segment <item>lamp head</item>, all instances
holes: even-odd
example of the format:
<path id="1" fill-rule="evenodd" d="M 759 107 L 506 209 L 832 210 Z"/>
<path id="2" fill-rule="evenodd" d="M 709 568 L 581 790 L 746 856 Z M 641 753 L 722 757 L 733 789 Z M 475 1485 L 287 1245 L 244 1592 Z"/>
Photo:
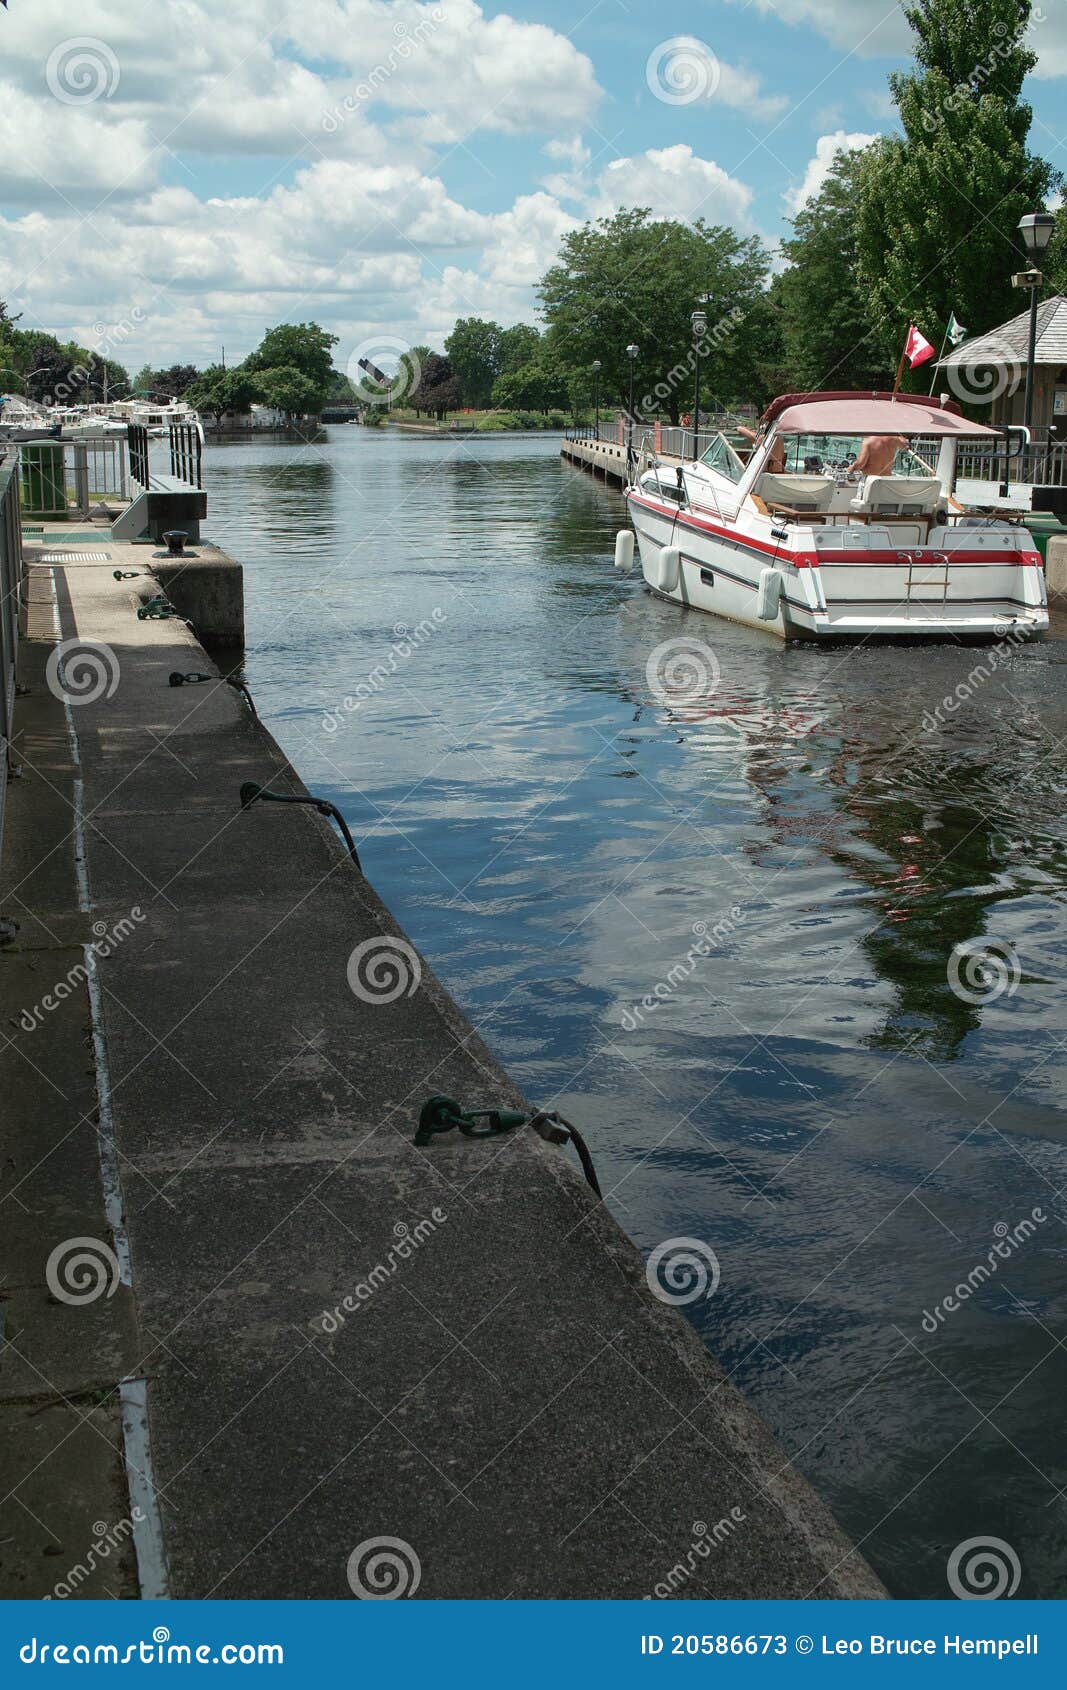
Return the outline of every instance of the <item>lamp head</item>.
<path id="1" fill-rule="evenodd" d="M 702 338 L 707 329 L 707 314 L 703 309 L 698 309 L 693 312 L 691 316 L 691 321 L 693 333 L 696 338 Z"/>
<path id="2" fill-rule="evenodd" d="M 599 358 L 592 361 L 592 370 L 598 373 L 602 368 L 602 362 Z"/>
<path id="3" fill-rule="evenodd" d="M 1018 228 L 1028 252 L 1035 255 L 1040 255 L 1046 250 L 1055 227 L 1056 220 L 1053 214 L 1046 212 L 1025 214 L 1020 220 Z"/>
<path id="4" fill-rule="evenodd" d="M 631 360 L 635 360 L 640 350 L 636 344 L 631 343 L 626 348 L 626 353 Z"/>

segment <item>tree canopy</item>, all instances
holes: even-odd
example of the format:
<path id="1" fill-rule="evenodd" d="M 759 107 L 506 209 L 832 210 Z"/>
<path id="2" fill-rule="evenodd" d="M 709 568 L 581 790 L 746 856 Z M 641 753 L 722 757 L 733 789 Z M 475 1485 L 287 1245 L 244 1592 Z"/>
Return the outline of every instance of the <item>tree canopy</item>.
<path id="1" fill-rule="evenodd" d="M 1024 77 L 1036 61 L 1024 40 L 1032 9 L 1029 0 L 920 0 L 904 9 L 915 34 L 915 69 L 889 78 L 903 132 L 869 151 L 857 176 L 857 244 L 859 280 L 870 301 L 872 322 L 888 360 L 901 343 L 908 320 L 916 320 L 934 335 L 953 313 L 973 332 L 985 331 L 1018 311 L 1009 278 L 1023 264 L 1016 230 L 1021 214 L 1040 208 L 1058 179 L 1050 165 L 1026 150 L 1032 113 L 1020 96 Z"/>
<path id="2" fill-rule="evenodd" d="M 566 370 L 590 369 L 594 359 L 601 359 L 604 398 L 623 406 L 628 402 L 630 374 L 627 344 L 636 343 L 635 400 L 663 409 L 674 420 L 691 405 L 693 389 L 691 312 L 704 300 L 709 325 L 701 360 L 705 391 L 721 401 L 749 396 L 757 375 L 756 346 L 768 316 L 764 285 L 770 258 L 761 241 L 698 220 L 692 225 L 654 218 L 648 209 L 636 207 L 566 234 L 558 259 L 542 280 L 539 292 L 556 356 Z"/>

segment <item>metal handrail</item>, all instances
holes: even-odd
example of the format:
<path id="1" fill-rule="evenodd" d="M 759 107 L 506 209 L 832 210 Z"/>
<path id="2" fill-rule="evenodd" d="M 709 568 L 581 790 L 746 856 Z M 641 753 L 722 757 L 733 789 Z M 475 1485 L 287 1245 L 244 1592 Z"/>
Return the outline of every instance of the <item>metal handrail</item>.
<path id="1" fill-rule="evenodd" d="M 127 426 L 127 433 L 130 467 L 132 477 L 144 490 L 150 486 L 149 441 L 147 426 L 130 421 Z"/>
<path id="2" fill-rule="evenodd" d="M 0 449 L 0 852 L 2 852 L 6 788 L 10 770 L 14 704 L 22 589 L 23 564 L 19 494 L 19 453 Z"/>
<path id="3" fill-rule="evenodd" d="M 203 488 L 202 465 L 202 442 L 199 429 L 192 423 L 172 422 L 169 427 L 171 474 L 199 490 Z"/>

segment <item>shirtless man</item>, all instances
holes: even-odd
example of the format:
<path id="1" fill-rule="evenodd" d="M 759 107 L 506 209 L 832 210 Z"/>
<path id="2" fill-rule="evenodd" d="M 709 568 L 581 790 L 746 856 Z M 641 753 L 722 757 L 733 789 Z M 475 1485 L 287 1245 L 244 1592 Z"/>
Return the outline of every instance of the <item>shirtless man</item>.
<path id="1" fill-rule="evenodd" d="M 785 453 L 783 444 L 780 438 L 775 441 L 768 459 L 764 466 L 764 470 L 773 473 L 782 473 L 785 469 Z M 735 431 L 753 444 L 753 451 L 763 444 L 764 435 L 742 425 L 738 425 Z"/>
<path id="2" fill-rule="evenodd" d="M 890 476 L 893 472 L 897 451 L 907 448 L 908 442 L 904 437 L 885 435 L 865 436 L 859 455 L 849 467 L 849 472 L 872 477 Z"/>

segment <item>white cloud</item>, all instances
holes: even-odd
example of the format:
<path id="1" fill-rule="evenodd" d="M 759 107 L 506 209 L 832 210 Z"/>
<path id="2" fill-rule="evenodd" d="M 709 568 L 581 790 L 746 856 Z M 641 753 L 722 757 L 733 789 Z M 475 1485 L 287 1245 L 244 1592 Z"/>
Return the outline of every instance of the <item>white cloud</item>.
<path id="1" fill-rule="evenodd" d="M 679 144 L 663 149 L 651 149 L 638 156 L 614 160 L 599 176 L 589 200 L 589 215 L 606 216 L 625 206 L 648 206 L 658 216 L 692 220 L 700 216 L 709 222 L 749 228 L 752 191 L 742 181 L 732 177 L 716 163 L 696 156 L 688 145 Z"/>
<path id="2" fill-rule="evenodd" d="M 911 52 L 914 39 L 901 5 L 887 5 L 886 0 L 753 0 L 760 12 L 775 15 L 788 24 L 813 26 L 843 55 L 856 53 L 865 58 L 883 55 L 906 56 Z M 1067 9 L 1062 0 L 1043 0 L 1034 6 L 1028 42 L 1039 57 L 1035 75 L 1045 79 L 1067 75 Z M 730 0 L 734 4 L 749 6 L 752 0 Z"/>
<path id="3" fill-rule="evenodd" d="M 122 362 L 213 361 L 223 340 L 234 361 L 251 349 L 273 322 L 314 317 L 342 337 L 337 356 L 377 332 L 440 345 L 457 314 L 489 314 L 506 323 L 534 316 L 538 280 L 581 219 L 644 204 L 657 214 L 751 227 L 749 187 L 686 145 L 673 145 L 594 166 L 582 129 L 600 95 L 590 62 L 561 33 L 459 0 L 305 0 L 287 12 L 264 0 L 149 0 L 143 9 L 114 0 L 80 0 L 73 24 L 69 0 L 20 0 L 2 22 L 5 56 L 0 78 L 0 142 L 5 162 L 0 220 L 0 293 L 29 327 L 42 327 L 94 346 L 104 337 Z M 479 128 L 512 136 L 528 131 L 557 172 L 493 211 L 473 210 L 442 180 L 443 161 L 462 137 Z M 781 106 L 749 72 L 723 66 L 723 97 L 770 114 Z M 224 171 L 237 176 L 240 192 L 217 192 Z"/>
<path id="4" fill-rule="evenodd" d="M 840 151 L 865 148 L 878 139 L 878 135 L 859 132 L 848 133 L 841 129 L 817 139 L 815 155 L 809 161 L 801 182 L 787 191 L 784 196 L 789 215 L 795 215 L 812 198 L 818 194 L 828 177 L 835 158 Z"/>
<path id="5" fill-rule="evenodd" d="M 792 102 L 788 96 L 768 94 L 763 90 L 762 77 L 743 66 L 734 66 L 719 59 L 720 74 L 715 99 L 756 119 L 769 120 L 782 116 L 789 108 Z"/>

